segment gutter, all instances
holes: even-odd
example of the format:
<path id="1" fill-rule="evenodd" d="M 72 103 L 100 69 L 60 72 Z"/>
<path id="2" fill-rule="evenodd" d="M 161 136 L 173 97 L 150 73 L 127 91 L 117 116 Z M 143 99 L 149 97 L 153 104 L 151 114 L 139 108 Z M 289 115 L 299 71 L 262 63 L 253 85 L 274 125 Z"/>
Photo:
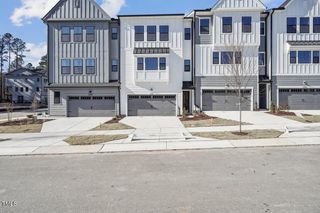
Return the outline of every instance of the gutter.
<path id="1" fill-rule="evenodd" d="M 273 103 L 273 86 L 274 82 L 272 80 L 273 75 L 272 77 L 273 61 L 272 57 L 273 49 L 273 38 L 272 40 L 273 34 L 273 15 L 275 10 L 272 10 L 270 18 L 271 18 L 270 23 L 270 47 L 271 59 L 271 63 L 270 67 L 271 66 L 270 70 L 271 70 L 270 74 L 271 86 L 270 90 L 271 94 L 271 100 L 272 100 L 271 102 Z"/>

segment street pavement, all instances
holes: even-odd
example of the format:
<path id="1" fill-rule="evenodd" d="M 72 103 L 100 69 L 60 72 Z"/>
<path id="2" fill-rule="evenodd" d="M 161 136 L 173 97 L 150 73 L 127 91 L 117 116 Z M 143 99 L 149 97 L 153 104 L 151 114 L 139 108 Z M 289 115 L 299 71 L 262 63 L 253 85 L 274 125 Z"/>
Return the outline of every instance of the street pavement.
<path id="1" fill-rule="evenodd" d="M 80 212 L 114 212 L 118 213 L 171 212 L 185 213 L 194 212 L 205 212 L 267 213 L 271 212 L 282 213 L 320 213 L 320 146 L 298 147 L 251 149 L 232 149 L 197 151 L 160 152 L 127 154 L 65 155 L 45 156 L 11 157 L 0 157 L 0 212 L 31 212 L 35 213 L 52 212 Z"/>

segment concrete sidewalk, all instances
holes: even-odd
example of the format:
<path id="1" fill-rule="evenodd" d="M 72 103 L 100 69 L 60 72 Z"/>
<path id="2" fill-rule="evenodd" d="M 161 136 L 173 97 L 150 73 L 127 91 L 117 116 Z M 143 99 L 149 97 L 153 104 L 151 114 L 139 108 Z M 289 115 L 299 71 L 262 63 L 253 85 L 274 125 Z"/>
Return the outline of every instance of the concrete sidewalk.
<path id="1" fill-rule="evenodd" d="M 173 142 L 167 141 L 155 143 L 151 142 L 139 143 L 108 143 L 96 145 L 84 146 L 80 146 L 60 145 L 56 144 L 40 146 L 39 145 L 29 146 L 4 146 L 0 147 L 0 156 L 25 155 L 69 154 L 92 153 L 101 153 L 124 152 L 149 151 L 161 151 L 180 150 L 203 149 L 211 149 L 234 148 L 264 147 L 291 146 L 320 145 L 320 137 L 311 137 L 291 138 L 281 137 L 283 138 L 271 139 L 247 140 L 227 140 L 223 141 L 215 140 L 200 140 L 200 139 L 183 142 Z"/>

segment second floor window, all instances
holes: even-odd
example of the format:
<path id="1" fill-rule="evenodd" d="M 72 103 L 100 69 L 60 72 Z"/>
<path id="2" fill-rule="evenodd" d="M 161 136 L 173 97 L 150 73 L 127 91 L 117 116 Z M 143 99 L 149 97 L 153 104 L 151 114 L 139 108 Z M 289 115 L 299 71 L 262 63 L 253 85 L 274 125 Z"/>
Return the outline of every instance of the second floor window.
<path id="1" fill-rule="evenodd" d="M 259 55 L 259 59 L 258 57 L 259 62 L 259 66 L 265 66 L 265 53 L 264 52 L 260 52 Z"/>
<path id="2" fill-rule="evenodd" d="M 86 62 L 86 74 L 95 74 L 95 60 L 93 59 L 87 59 Z"/>
<path id="3" fill-rule="evenodd" d="M 160 41 L 169 41 L 169 26 L 165 25 L 159 27 L 160 33 Z"/>
<path id="4" fill-rule="evenodd" d="M 309 20 L 310 19 L 306 17 L 302 17 L 301 19 L 300 17 L 300 33 L 309 33 L 310 29 Z"/>
<path id="5" fill-rule="evenodd" d="M 26 92 L 30 91 L 29 90 L 28 86 L 27 88 L 26 86 Z"/>
<path id="6" fill-rule="evenodd" d="M 290 64 L 296 64 L 296 51 L 290 51 L 290 55 L 289 53 L 290 57 Z"/>
<path id="7" fill-rule="evenodd" d="M 319 51 L 313 51 L 313 63 L 315 64 L 319 64 Z"/>
<path id="8" fill-rule="evenodd" d="M 287 33 L 296 33 L 297 31 L 297 18 L 291 17 L 292 18 L 287 18 Z"/>
<path id="9" fill-rule="evenodd" d="M 74 59 L 73 62 L 73 73 L 76 74 L 83 74 L 83 60 L 81 59 Z"/>
<path id="10" fill-rule="evenodd" d="M 147 41 L 156 41 L 156 30 L 157 32 L 156 28 L 157 30 L 156 26 L 147 26 Z"/>
<path id="11" fill-rule="evenodd" d="M 213 52 L 213 64 L 219 64 L 220 62 L 220 56 L 219 52 Z"/>
<path id="12" fill-rule="evenodd" d="M 112 61 L 112 72 L 118 72 L 118 60 L 114 59 Z"/>
<path id="13" fill-rule="evenodd" d="M 222 20 L 222 32 L 225 33 L 232 33 L 232 17 L 223 17 Z"/>
<path id="14" fill-rule="evenodd" d="M 37 86 L 36 91 L 39 92 L 40 90 L 39 86 L 38 88 Z"/>
<path id="15" fill-rule="evenodd" d="M 210 19 L 200 19 L 200 34 L 206 35 L 204 34 L 210 34 Z"/>
<path id="16" fill-rule="evenodd" d="M 118 28 L 115 28 L 115 27 L 111 29 L 112 33 L 111 38 L 112 36 L 112 40 L 117 40 L 118 38 Z"/>
<path id="17" fill-rule="evenodd" d="M 320 17 L 314 17 L 313 20 L 313 32 L 316 33 L 320 33 Z"/>
<path id="18" fill-rule="evenodd" d="M 76 26 L 78 27 L 74 27 L 74 42 L 82 42 L 83 40 L 83 31 L 82 27 Z"/>
<path id="19" fill-rule="evenodd" d="M 260 35 L 263 36 L 265 35 L 265 22 L 261 22 L 260 25 Z"/>
<path id="20" fill-rule="evenodd" d="M 137 70 L 144 70 L 144 58 L 137 58 Z"/>
<path id="21" fill-rule="evenodd" d="M 158 58 L 145 58 L 145 70 L 158 70 Z"/>
<path id="22" fill-rule="evenodd" d="M 184 34 L 185 40 L 191 40 L 191 28 L 185 28 L 184 30 Z"/>
<path id="23" fill-rule="evenodd" d="M 250 16 L 244 16 L 246 17 L 242 17 L 242 32 L 245 33 L 251 33 L 252 31 L 252 17 Z"/>
<path id="24" fill-rule="evenodd" d="M 135 26 L 135 41 L 144 41 L 144 26 Z"/>
<path id="25" fill-rule="evenodd" d="M 64 42 L 70 42 L 71 40 L 70 31 L 70 27 L 62 27 L 61 30 L 61 41 Z"/>
<path id="26" fill-rule="evenodd" d="M 61 62 L 61 73 L 64 74 L 71 74 L 71 61 L 68 59 L 62 59 Z"/>
<path id="27" fill-rule="evenodd" d="M 189 60 L 185 60 L 184 63 L 184 71 L 186 72 L 190 72 L 191 70 L 191 61 Z"/>
<path id="28" fill-rule="evenodd" d="M 89 42 L 95 42 L 95 27 L 93 26 L 87 26 L 86 29 L 86 41 Z"/>
<path id="29" fill-rule="evenodd" d="M 232 64 L 233 62 L 233 52 L 221 52 L 221 64 Z"/>
<path id="30" fill-rule="evenodd" d="M 311 63 L 311 51 L 299 51 L 298 54 L 298 63 L 301 64 L 306 64 Z"/>
<path id="31" fill-rule="evenodd" d="M 166 58 L 162 57 L 160 58 L 159 59 L 159 66 L 160 70 L 166 70 Z"/>

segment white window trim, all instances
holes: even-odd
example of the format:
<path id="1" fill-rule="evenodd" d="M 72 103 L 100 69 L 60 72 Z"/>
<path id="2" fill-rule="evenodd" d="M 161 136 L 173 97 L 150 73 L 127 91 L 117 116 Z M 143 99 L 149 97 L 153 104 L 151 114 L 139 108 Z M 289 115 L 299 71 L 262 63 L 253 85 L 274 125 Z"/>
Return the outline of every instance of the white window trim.
<path id="1" fill-rule="evenodd" d="M 211 17 L 209 16 L 207 17 L 199 17 L 199 21 L 198 25 L 199 23 L 199 29 L 198 27 L 199 32 L 199 36 L 207 36 L 211 35 L 212 29 Z M 201 34 L 201 24 L 200 23 L 202 19 L 209 19 L 209 34 Z"/>
<path id="2" fill-rule="evenodd" d="M 259 52 L 259 55 L 261 54 L 265 55 L 264 56 L 264 64 L 262 65 L 259 64 L 260 67 L 265 67 L 266 65 L 266 53 L 264 52 Z M 259 59 L 259 57 L 258 55 L 258 59 Z M 289 52 L 289 54 L 290 54 L 290 53 Z M 258 61 L 258 62 L 259 62 L 260 61 Z"/>

